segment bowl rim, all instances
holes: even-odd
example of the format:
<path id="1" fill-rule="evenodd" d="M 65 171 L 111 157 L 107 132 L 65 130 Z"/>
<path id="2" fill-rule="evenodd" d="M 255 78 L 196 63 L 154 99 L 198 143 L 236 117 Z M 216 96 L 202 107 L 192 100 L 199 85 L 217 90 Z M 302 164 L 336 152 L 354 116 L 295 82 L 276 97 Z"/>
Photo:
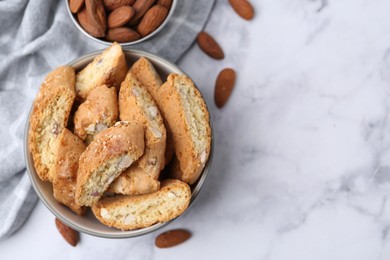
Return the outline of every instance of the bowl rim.
<path id="1" fill-rule="evenodd" d="M 30 119 L 33 107 L 33 102 L 27 117 L 24 133 L 24 158 L 28 174 L 33 187 L 40 200 L 52 214 L 68 226 L 80 232 L 97 237 L 108 238 L 127 238 L 136 237 L 148 234 L 158 230 L 179 218 L 188 212 L 195 202 L 208 176 L 211 169 L 214 151 L 214 132 L 212 116 L 205 100 L 206 108 L 209 112 L 209 119 L 211 134 L 210 152 L 209 157 L 204 167 L 200 176 L 192 190 L 190 203 L 187 209 L 179 216 L 167 222 L 162 223 L 158 223 L 148 227 L 134 230 L 124 231 L 114 228 L 111 233 L 96 231 L 91 228 L 84 227 L 67 218 L 55 209 L 55 207 L 51 205 L 50 201 L 46 200 L 45 196 L 41 191 L 38 183 L 40 180 L 35 170 L 33 163 L 32 157 L 29 151 L 28 136 L 30 125 Z M 163 58 L 147 52 L 138 50 L 123 50 L 124 53 L 139 55 L 139 57 L 143 56 L 149 59 L 158 61 L 171 68 L 179 73 L 186 74 L 175 65 Z M 67 65 L 74 67 L 76 64 L 95 57 L 104 51 L 104 48 L 90 53 L 71 61 Z M 204 96 L 196 85 L 195 85 L 204 100 Z"/>
<path id="2" fill-rule="evenodd" d="M 158 28 L 148 35 L 137 40 L 136 41 L 121 43 L 117 42 L 122 46 L 129 46 L 137 44 L 145 41 L 153 37 L 162 30 L 171 18 L 176 8 L 177 2 L 177 0 L 172 0 L 172 4 L 168 14 L 164 21 L 163 22 Z M 91 39 L 95 40 L 97 42 L 107 45 L 111 45 L 113 42 L 108 41 L 100 39 L 91 35 L 87 32 L 84 30 L 75 17 L 76 14 L 73 14 L 70 10 L 69 4 L 69 0 L 65 0 L 66 4 L 66 8 L 69 15 L 70 16 L 73 23 L 78 29 L 80 31 L 86 36 Z"/>

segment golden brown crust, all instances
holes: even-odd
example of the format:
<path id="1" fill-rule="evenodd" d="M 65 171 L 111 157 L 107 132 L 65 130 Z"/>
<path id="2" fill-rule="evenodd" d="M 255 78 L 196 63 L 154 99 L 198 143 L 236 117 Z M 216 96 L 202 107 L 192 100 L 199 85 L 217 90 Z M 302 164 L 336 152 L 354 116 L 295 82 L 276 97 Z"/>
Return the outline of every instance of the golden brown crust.
<path id="1" fill-rule="evenodd" d="M 175 218 L 182 214 L 187 208 L 190 202 L 191 196 L 191 191 L 189 186 L 184 182 L 177 180 L 166 180 L 162 182 L 160 190 L 156 192 L 142 195 L 118 196 L 110 198 L 101 199 L 92 207 L 92 211 L 99 221 L 108 226 L 124 230 L 130 230 L 147 227 L 157 223 L 163 223 Z"/>
<path id="2" fill-rule="evenodd" d="M 67 206 L 76 213 L 80 215 L 85 214 L 85 208 L 80 206 L 75 203 L 75 192 L 77 176 L 77 172 L 79 163 L 79 157 L 84 151 L 86 147 L 82 141 L 70 131 L 65 128 L 62 132 L 59 137 L 59 147 L 56 155 L 55 166 L 55 172 L 53 180 L 53 194 L 56 200 Z"/>
<path id="3" fill-rule="evenodd" d="M 33 105 L 30 119 L 29 140 L 29 149 L 32 155 L 34 162 L 34 166 L 40 179 L 47 181 L 52 181 L 54 173 L 54 155 L 57 149 L 59 140 L 58 136 L 66 126 L 75 96 L 75 72 L 73 68 L 69 66 L 62 66 L 49 73 L 42 84 Z"/>
<path id="4" fill-rule="evenodd" d="M 77 179 L 76 194 L 76 203 L 80 205 L 90 206 L 97 201 L 108 187 L 112 181 L 116 178 L 127 168 L 143 154 L 144 148 L 144 131 L 143 126 L 129 123 L 130 122 L 117 122 L 114 126 L 99 133 L 81 156 L 79 162 L 79 167 Z"/>
<path id="5" fill-rule="evenodd" d="M 211 137 L 211 131 L 208 111 L 205 103 L 200 93 L 195 87 L 191 79 L 184 75 L 170 74 L 166 83 L 161 86 L 159 90 L 160 101 L 159 106 L 166 123 L 166 128 L 170 130 L 172 134 L 176 156 L 180 165 L 179 167 L 173 167 L 173 169 L 180 169 L 180 171 L 174 170 L 172 176 L 188 183 L 192 184 L 198 179 L 210 153 Z"/>
<path id="6" fill-rule="evenodd" d="M 114 42 L 110 47 L 105 50 L 102 54 L 98 56 L 81 71 L 77 73 L 76 80 L 76 89 L 77 95 L 82 99 L 86 99 L 91 90 L 98 86 L 105 84 L 109 86 L 113 86 L 119 89 L 121 83 L 124 79 L 128 70 L 126 59 L 124 54 L 120 45 Z"/>
<path id="7" fill-rule="evenodd" d="M 130 73 L 144 86 L 157 104 L 159 107 L 161 102 L 159 97 L 158 91 L 162 84 L 162 80 L 152 64 L 147 58 L 141 57 L 132 65 L 130 69 Z M 174 153 L 173 143 L 171 135 L 168 128 L 167 131 L 166 145 L 165 156 L 165 163 L 168 164 L 172 160 Z M 165 118 L 164 123 L 166 126 Z"/>
<path id="8" fill-rule="evenodd" d="M 74 130 L 75 134 L 83 140 L 87 140 L 88 143 L 92 141 L 94 136 L 101 131 L 110 127 L 115 124 L 118 117 L 118 104 L 116 90 L 114 87 L 109 88 L 105 85 L 101 85 L 92 90 L 88 96 L 84 103 L 81 104 L 75 114 L 74 119 Z"/>

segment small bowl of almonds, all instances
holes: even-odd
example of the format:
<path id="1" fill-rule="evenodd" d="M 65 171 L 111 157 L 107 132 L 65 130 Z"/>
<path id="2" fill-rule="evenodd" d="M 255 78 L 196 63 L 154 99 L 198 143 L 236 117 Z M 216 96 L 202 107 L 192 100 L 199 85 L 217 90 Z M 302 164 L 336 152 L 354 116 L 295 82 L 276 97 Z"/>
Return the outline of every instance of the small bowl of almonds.
<path id="1" fill-rule="evenodd" d="M 144 41 L 154 36 L 163 29 L 168 22 L 174 11 L 176 6 L 176 0 L 65 0 L 68 12 L 73 22 L 76 26 L 83 34 L 92 39 L 103 44 L 109 45 L 114 42 L 118 42 L 123 46 L 133 45 Z"/>

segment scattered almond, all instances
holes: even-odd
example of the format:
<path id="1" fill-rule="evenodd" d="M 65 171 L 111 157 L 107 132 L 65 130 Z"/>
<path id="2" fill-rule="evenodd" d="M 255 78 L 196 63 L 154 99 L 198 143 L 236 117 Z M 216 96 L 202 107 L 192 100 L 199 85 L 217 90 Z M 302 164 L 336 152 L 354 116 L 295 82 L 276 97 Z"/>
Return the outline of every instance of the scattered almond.
<path id="1" fill-rule="evenodd" d="M 81 10 L 81 9 L 84 5 L 84 0 L 69 0 L 69 7 L 72 13 L 76 13 Z"/>
<path id="2" fill-rule="evenodd" d="M 58 230 L 63 237 L 68 243 L 74 247 L 76 246 L 79 241 L 79 232 L 74 230 L 61 222 L 60 220 L 56 218 L 55 221 L 56 226 Z"/>
<path id="3" fill-rule="evenodd" d="M 172 4 L 172 0 L 158 0 L 157 3 L 158 4 L 159 4 L 169 9 L 170 9 L 170 8 Z"/>
<path id="4" fill-rule="evenodd" d="M 120 7 L 111 12 L 109 16 L 107 21 L 108 23 L 108 28 L 117 28 L 122 26 L 129 22 L 134 15 L 134 9 L 130 6 L 123 6 L 121 7 Z"/>
<path id="5" fill-rule="evenodd" d="M 134 4 L 135 0 L 104 0 L 104 4 L 109 11 L 111 11 L 122 6 L 130 6 Z"/>
<path id="6" fill-rule="evenodd" d="M 148 10 L 142 19 L 137 28 L 137 30 L 142 37 L 149 35 L 149 34 L 155 30 L 162 24 L 166 17 L 168 13 L 168 9 L 165 7 L 161 5 L 155 5 L 150 9 Z"/>
<path id="7" fill-rule="evenodd" d="M 214 40 L 214 38 L 207 33 L 205 32 L 200 32 L 197 37 L 197 42 L 200 48 L 209 56 L 215 59 L 220 60 L 224 58 L 224 53 L 222 49 L 218 43 Z"/>
<path id="8" fill-rule="evenodd" d="M 155 241 L 155 245 L 160 248 L 167 248 L 175 246 L 184 242 L 190 238 L 191 237 L 191 233 L 189 231 L 181 229 L 175 229 L 177 230 L 173 230 L 165 232 L 156 237 Z"/>
<path id="9" fill-rule="evenodd" d="M 120 43 L 134 41 L 139 39 L 140 37 L 139 33 L 127 27 L 118 27 L 120 28 L 109 29 L 107 32 L 106 36 L 107 40 L 114 42 L 118 42 Z"/>
<path id="10" fill-rule="evenodd" d="M 229 98 L 231 94 L 234 87 L 236 78 L 236 74 L 234 70 L 230 68 L 224 68 L 219 74 L 216 81 L 214 97 L 217 108 L 221 108 L 225 105 Z"/>
<path id="11" fill-rule="evenodd" d="M 105 35 L 106 27 L 106 14 L 104 6 L 102 0 L 85 0 L 86 11 L 89 23 L 93 26 L 94 26 L 98 34 L 93 36 L 99 37 L 103 37 Z"/>
<path id="12" fill-rule="evenodd" d="M 251 3 L 247 0 L 229 0 L 229 2 L 232 7 L 238 15 L 244 19 L 249 20 L 251 20 L 254 16 L 254 9 Z"/>
<path id="13" fill-rule="evenodd" d="M 135 14 L 131 21 L 132 24 L 134 24 L 148 11 L 150 7 L 154 4 L 155 0 L 136 0 L 134 4 L 132 6 L 135 12 Z"/>

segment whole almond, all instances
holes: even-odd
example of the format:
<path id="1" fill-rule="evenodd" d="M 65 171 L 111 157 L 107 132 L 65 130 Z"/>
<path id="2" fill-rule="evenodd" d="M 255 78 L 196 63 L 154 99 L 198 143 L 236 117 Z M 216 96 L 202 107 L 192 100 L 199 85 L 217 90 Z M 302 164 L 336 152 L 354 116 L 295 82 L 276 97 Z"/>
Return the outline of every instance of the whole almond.
<path id="1" fill-rule="evenodd" d="M 109 11 L 111 11 L 122 6 L 129 6 L 134 4 L 135 0 L 104 0 L 104 4 Z"/>
<path id="2" fill-rule="evenodd" d="M 69 0 L 69 7 L 72 13 L 76 13 L 81 10 L 81 9 L 84 5 L 84 0 Z"/>
<path id="3" fill-rule="evenodd" d="M 140 37 L 139 33 L 127 27 L 121 27 L 119 28 L 109 29 L 107 32 L 106 36 L 107 40 L 114 42 L 118 42 L 121 43 L 134 41 L 139 39 Z"/>
<path id="4" fill-rule="evenodd" d="M 232 7 L 238 15 L 242 17 L 243 19 L 250 20 L 254 17 L 254 9 L 252 5 L 249 1 L 245 0 L 229 0 L 229 2 Z"/>
<path id="5" fill-rule="evenodd" d="M 166 7 L 159 5 L 155 5 L 146 12 L 146 13 L 137 27 L 137 30 L 142 37 L 144 37 L 148 35 L 154 31 L 162 24 L 166 17 L 168 13 L 168 9 Z"/>
<path id="6" fill-rule="evenodd" d="M 107 20 L 108 26 L 108 28 L 117 28 L 122 26 L 129 22 L 134 15 L 134 11 L 132 7 L 130 6 L 123 6 L 116 9 L 112 12 L 109 15 Z"/>
<path id="7" fill-rule="evenodd" d="M 135 14 L 131 21 L 132 24 L 135 24 L 150 8 L 153 4 L 154 4 L 155 0 L 136 0 L 134 4 L 132 6 L 135 12 Z"/>
<path id="8" fill-rule="evenodd" d="M 189 231 L 181 229 L 175 229 L 177 230 L 173 230 L 165 232 L 156 237 L 155 241 L 155 245 L 160 248 L 167 248 L 175 246 L 184 242 L 190 238 L 191 237 L 191 233 Z"/>
<path id="9" fill-rule="evenodd" d="M 86 12 L 87 12 L 88 20 L 91 24 L 91 25 L 95 26 L 97 32 L 100 32 L 96 35 L 92 36 L 98 37 L 102 37 L 105 35 L 106 27 L 107 27 L 106 14 L 105 8 L 103 4 L 102 0 L 85 0 Z"/>
<path id="10" fill-rule="evenodd" d="M 229 98 L 231 94 L 234 87 L 236 78 L 236 74 L 234 70 L 230 68 L 224 68 L 219 74 L 216 81 L 214 97 L 217 108 L 221 108 L 225 105 Z"/>
<path id="11" fill-rule="evenodd" d="M 172 0 L 158 0 L 157 3 L 158 4 L 159 4 L 167 8 L 167 9 L 171 9 L 170 8 L 172 4 Z"/>
<path id="12" fill-rule="evenodd" d="M 224 59 L 224 53 L 222 49 L 212 36 L 205 32 L 200 32 L 197 37 L 197 42 L 201 50 L 202 50 L 209 56 L 215 59 L 219 60 Z"/>
<path id="13" fill-rule="evenodd" d="M 83 8 L 82 10 L 77 13 L 77 18 L 79 23 L 84 30 L 91 35 L 95 37 L 100 37 L 104 36 L 104 33 L 100 27 L 97 27 L 90 21 L 86 11 L 86 8 Z"/>
<path id="14" fill-rule="evenodd" d="M 59 219 L 56 218 L 55 221 L 56 226 L 58 230 L 65 240 L 71 245 L 75 247 L 79 241 L 79 232 L 76 231 L 62 223 Z"/>

